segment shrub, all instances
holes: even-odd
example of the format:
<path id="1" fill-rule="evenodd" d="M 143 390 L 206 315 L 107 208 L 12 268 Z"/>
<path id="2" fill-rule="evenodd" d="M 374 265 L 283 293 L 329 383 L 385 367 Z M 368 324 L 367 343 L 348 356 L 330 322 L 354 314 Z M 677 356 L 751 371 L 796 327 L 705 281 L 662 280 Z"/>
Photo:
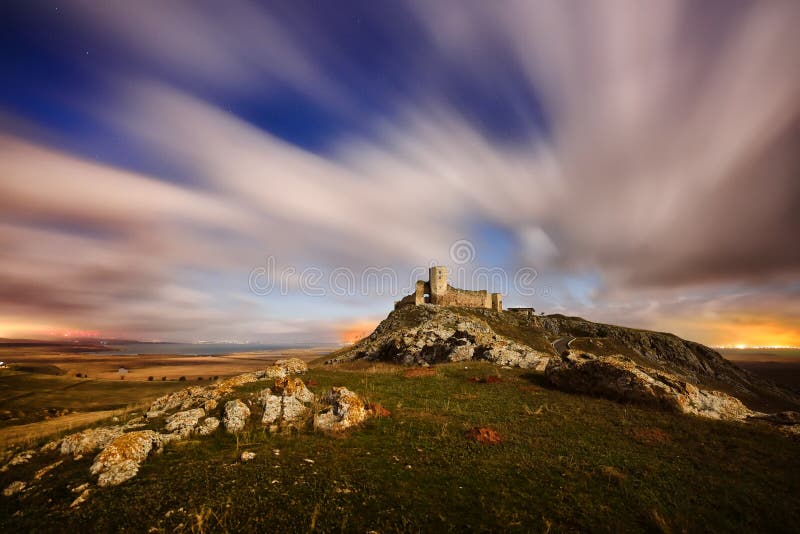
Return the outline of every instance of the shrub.
<path id="1" fill-rule="evenodd" d="M 82 373 L 76 373 L 76 377 L 78 378 L 82 378 L 83 374 L 82 376 Z"/>
<path id="2" fill-rule="evenodd" d="M 162 376 L 161 379 L 162 381 L 166 381 L 167 379 L 167 377 L 166 376 Z"/>
<path id="3" fill-rule="evenodd" d="M 186 381 L 186 377 L 184 376 L 180 376 L 178 380 L 181 381 Z"/>
<path id="4" fill-rule="evenodd" d="M 197 379 L 198 381 L 202 381 L 203 379 L 203 377 L 201 376 L 199 377 L 197 377 Z"/>
<path id="5" fill-rule="evenodd" d="M 153 381 L 154 379 L 154 377 L 152 376 L 148 376 L 148 381 Z"/>

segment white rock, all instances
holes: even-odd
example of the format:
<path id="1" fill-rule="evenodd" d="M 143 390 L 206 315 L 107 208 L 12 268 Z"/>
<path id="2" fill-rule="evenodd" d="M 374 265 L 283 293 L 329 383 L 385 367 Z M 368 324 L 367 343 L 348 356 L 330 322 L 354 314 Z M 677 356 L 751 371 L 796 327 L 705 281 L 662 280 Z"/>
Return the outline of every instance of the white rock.
<path id="1" fill-rule="evenodd" d="M 240 399 L 236 399 L 227 402 L 224 410 L 223 423 L 227 432 L 236 434 L 241 431 L 245 426 L 250 415 L 250 410 Z"/>
<path id="2" fill-rule="evenodd" d="M 149 430 L 131 432 L 117 437 L 109 444 L 104 449 L 96 458 L 90 469 L 91 474 L 99 475 L 98 485 L 102 487 L 120 484 L 136 475 L 140 465 L 147 457 L 154 448 L 161 445 L 162 441 L 158 433 Z"/>
<path id="3" fill-rule="evenodd" d="M 211 434 L 216 431 L 220 424 L 220 420 L 215 417 L 207 417 L 200 425 L 198 428 L 198 433 L 203 436 L 207 436 Z"/>
<path id="4" fill-rule="evenodd" d="M 189 434 L 197 424 L 200 419 L 205 416 L 205 412 L 203 408 L 197 408 L 178 412 L 170 416 L 166 420 L 166 424 L 165 429 L 169 432 L 179 432 L 184 433 L 185 430 L 189 430 Z"/>
<path id="5" fill-rule="evenodd" d="M 75 456 L 86 454 L 102 448 L 123 433 L 125 427 L 119 426 L 111 426 L 109 427 L 100 427 L 86 430 L 66 436 L 61 440 L 61 454 L 71 454 Z"/>

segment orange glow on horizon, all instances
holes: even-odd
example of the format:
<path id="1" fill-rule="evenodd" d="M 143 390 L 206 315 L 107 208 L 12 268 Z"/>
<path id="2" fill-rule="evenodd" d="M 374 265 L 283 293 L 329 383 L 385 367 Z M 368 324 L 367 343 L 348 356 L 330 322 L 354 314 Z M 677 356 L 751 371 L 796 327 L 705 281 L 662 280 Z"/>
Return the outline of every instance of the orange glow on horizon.
<path id="1" fill-rule="evenodd" d="M 349 344 L 353 344 L 370 334 L 374 329 L 378 325 L 379 321 L 360 320 L 343 327 L 339 333 L 339 338 L 342 343 Z"/>
<path id="2" fill-rule="evenodd" d="M 63 326 L 46 325 L 16 321 L 0 320 L 0 338 L 17 339 L 50 339 L 59 338 L 63 339 L 80 338 L 96 338 L 101 336 L 100 332 L 93 330 L 86 330 L 71 328 Z"/>
<path id="3" fill-rule="evenodd" d="M 735 348 L 744 349 L 748 348 L 779 347 L 800 347 L 800 328 L 782 318 L 758 316 L 739 316 L 728 319 L 711 319 L 686 322 L 679 320 L 666 321 L 668 330 L 683 338 L 718 347 Z"/>

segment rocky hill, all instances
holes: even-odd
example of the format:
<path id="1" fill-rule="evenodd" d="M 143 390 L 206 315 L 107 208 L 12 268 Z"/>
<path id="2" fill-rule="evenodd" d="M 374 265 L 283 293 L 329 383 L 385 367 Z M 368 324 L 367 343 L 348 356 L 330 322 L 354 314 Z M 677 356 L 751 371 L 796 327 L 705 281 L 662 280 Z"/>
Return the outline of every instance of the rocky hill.
<path id="1" fill-rule="evenodd" d="M 733 364 L 709 347 L 668 334 L 592 322 L 581 318 L 560 315 L 532 316 L 511 311 L 498 312 L 484 309 L 434 306 L 428 304 L 396 309 L 368 336 L 357 343 L 333 354 L 328 364 L 358 359 L 380 360 L 412 365 L 427 365 L 451 361 L 484 360 L 503 366 L 529 368 L 540 371 L 568 364 L 571 370 L 577 367 L 576 355 L 603 359 L 610 364 L 619 363 L 618 367 L 628 366 L 652 376 L 658 373 L 664 379 L 735 396 L 752 409 L 767 410 L 796 408 L 799 400 L 794 394 L 757 377 Z M 602 394 L 606 389 L 587 384 L 582 390 Z M 576 389 L 580 387 L 561 377 L 560 384 Z M 629 398 L 628 394 L 619 392 L 618 397 Z M 597 381 L 605 380 L 601 375 L 595 375 Z"/>

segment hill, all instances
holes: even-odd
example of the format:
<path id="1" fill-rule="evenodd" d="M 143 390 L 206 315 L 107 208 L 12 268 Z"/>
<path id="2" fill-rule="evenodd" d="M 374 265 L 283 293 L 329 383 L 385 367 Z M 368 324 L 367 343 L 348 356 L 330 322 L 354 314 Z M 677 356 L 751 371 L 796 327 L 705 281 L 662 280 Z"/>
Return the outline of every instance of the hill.
<path id="1" fill-rule="evenodd" d="M 136 476 L 118 485 L 101 487 L 89 470 L 97 460 L 97 453 L 74 455 L 50 449 L 0 471 L 0 487 L 7 488 L 15 481 L 26 481 L 25 490 L 0 498 L 0 526 L 3 531 L 174 532 L 429 531 L 433 530 L 568 531 L 606 530 L 659 531 L 791 532 L 800 519 L 800 446 L 765 424 L 716 421 L 562 392 L 551 387 L 543 375 L 524 369 L 503 369 L 486 362 L 445 363 L 428 370 L 379 363 L 361 361 L 309 369 L 303 380 L 316 395 L 342 385 L 391 411 L 343 432 L 327 432 L 308 426 L 280 432 L 268 432 L 256 411 L 237 436 L 219 429 L 209 434 L 192 433 L 183 440 L 166 443 L 142 464 Z M 255 395 L 267 385 L 264 380 L 241 384 L 220 398 L 219 407 L 211 412 L 218 418 L 229 399 Z M 140 425 L 141 414 L 131 414 L 107 425 Z M 478 441 L 474 429 L 484 429 L 489 439 Z M 160 416 L 139 432 L 164 423 Z M 242 452 L 254 453 L 252 460 L 242 461 Z M 88 499 L 72 505 L 88 489 Z"/>
<path id="2" fill-rule="evenodd" d="M 668 334 L 593 322 L 580 318 L 561 315 L 531 316 L 522 313 L 473 308 L 445 307 L 424 304 L 396 309 L 366 338 L 333 354 L 327 361 L 333 363 L 362 359 L 393 362 L 409 365 L 427 365 L 450 361 L 483 360 L 506 366 L 529 368 L 544 371 L 549 362 L 556 360 L 566 351 L 605 358 L 612 364 L 622 358 L 630 360 L 641 370 L 666 374 L 688 384 L 733 395 L 754 410 L 796 409 L 800 404 L 800 399 L 794 394 L 740 368 L 709 347 Z"/>

